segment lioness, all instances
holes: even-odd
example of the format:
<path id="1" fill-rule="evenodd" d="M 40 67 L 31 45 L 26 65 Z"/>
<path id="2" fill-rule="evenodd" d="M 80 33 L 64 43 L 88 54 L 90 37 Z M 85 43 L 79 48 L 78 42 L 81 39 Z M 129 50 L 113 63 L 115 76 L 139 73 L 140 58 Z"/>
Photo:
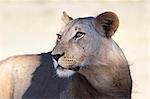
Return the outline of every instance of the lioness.
<path id="1" fill-rule="evenodd" d="M 118 18 L 115 13 L 109 12 L 105 12 L 101 14 L 96 17 L 90 17 L 73 19 L 64 12 L 63 15 L 63 19 L 66 24 L 65 27 L 63 27 L 58 35 L 57 43 L 52 52 L 45 53 L 33 55 L 28 55 L 14 56 L 0 62 L 0 99 L 60 99 L 80 98 L 89 99 L 131 99 L 132 82 L 128 63 L 123 53 L 116 43 L 112 40 L 112 36 L 118 28 L 119 22 Z"/>

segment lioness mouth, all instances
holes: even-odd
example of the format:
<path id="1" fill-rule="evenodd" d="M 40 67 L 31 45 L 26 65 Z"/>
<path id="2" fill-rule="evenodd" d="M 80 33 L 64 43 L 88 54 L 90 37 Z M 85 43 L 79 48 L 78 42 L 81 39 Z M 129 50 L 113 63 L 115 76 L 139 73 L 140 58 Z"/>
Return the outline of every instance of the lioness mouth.
<path id="1" fill-rule="evenodd" d="M 80 67 L 79 66 L 72 68 L 65 68 L 59 65 L 58 64 L 57 69 L 63 70 L 66 69 L 76 71 L 76 72 L 80 70 Z"/>

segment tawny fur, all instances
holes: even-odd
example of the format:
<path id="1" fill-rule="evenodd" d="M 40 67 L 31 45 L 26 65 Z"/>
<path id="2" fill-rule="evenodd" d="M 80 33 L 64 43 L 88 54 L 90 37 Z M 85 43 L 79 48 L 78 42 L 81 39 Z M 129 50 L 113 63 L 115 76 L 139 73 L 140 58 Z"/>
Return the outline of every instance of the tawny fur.
<path id="1" fill-rule="evenodd" d="M 32 77 L 32 73 L 37 67 L 38 65 L 39 67 L 40 61 L 40 57 L 36 55 L 26 55 L 22 56 L 17 56 L 11 57 L 3 61 L 2 62 L 0 65 L 0 99 L 12 99 L 13 96 L 14 98 L 15 99 L 21 99 L 22 96 L 25 91 L 28 87 L 31 79 Z"/>

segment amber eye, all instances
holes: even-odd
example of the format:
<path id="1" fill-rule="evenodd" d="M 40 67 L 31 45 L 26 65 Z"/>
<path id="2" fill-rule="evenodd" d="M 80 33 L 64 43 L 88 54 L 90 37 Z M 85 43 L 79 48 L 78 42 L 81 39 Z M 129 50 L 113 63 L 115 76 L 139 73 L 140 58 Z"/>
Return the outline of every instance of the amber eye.
<path id="1" fill-rule="evenodd" d="M 62 34 L 61 36 L 61 34 L 57 34 L 57 38 L 60 39 L 61 39 Z"/>
<path id="2" fill-rule="evenodd" d="M 81 32 L 77 32 L 75 36 L 73 38 L 75 39 L 83 37 L 85 34 L 86 33 Z"/>

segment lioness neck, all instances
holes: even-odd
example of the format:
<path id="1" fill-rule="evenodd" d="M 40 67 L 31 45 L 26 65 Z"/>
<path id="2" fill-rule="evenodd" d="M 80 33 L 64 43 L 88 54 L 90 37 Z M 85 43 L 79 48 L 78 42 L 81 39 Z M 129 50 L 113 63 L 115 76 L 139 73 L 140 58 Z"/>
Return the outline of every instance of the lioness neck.
<path id="1" fill-rule="evenodd" d="M 99 99 L 103 99 L 105 97 L 107 99 L 130 99 L 131 97 L 131 80 L 130 73 L 128 69 L 129 68 L 119 68 L 120 70 L 121 71 L 117 70 L 113 70 L 116 72 L 111 72 L 113 71 L 111 67 L 110 69 L 110 66 L 106 67 L 105 66 L 101 67 L 95 67 L 94 65 L 93 68 L 89 68 L 93 66 L 87 66 L 89 67 L 84 68 L 81 73 L 81 74 L 85 76 L 85 77 L 91 85 L 97 92 L 98 93 L 100 93 L 95 97 L 99 97 Z M 103 95 L 100 95 L 101 94 Z"/>
<path id="2" fill-rule="evenodd" d="M 99 94 L 97 95 L 99 99 L 131 99 L 132 81 L 131 79 L 129 67 L 128 63 L 125 57 L 120 48 L 116 45 L 112 46 L 111 46 L 109 50 L 101 50 L 101 51 L 100 55 L 98 59 L 101 59 L 98 61 L 101 61 L 102 60 L 105 64 L 106 65 L 100 64 L 85 66 L 80 70 L 80 74 L 82 74 L 88 81 Z M 106 56 L 105 61 L 104 58 L 101 58 L 102 53 L 107 53 Z M 107 47 L 108 48 L 109 44 Z M 115 47 L 117 48 L 114 48 Z"/>

